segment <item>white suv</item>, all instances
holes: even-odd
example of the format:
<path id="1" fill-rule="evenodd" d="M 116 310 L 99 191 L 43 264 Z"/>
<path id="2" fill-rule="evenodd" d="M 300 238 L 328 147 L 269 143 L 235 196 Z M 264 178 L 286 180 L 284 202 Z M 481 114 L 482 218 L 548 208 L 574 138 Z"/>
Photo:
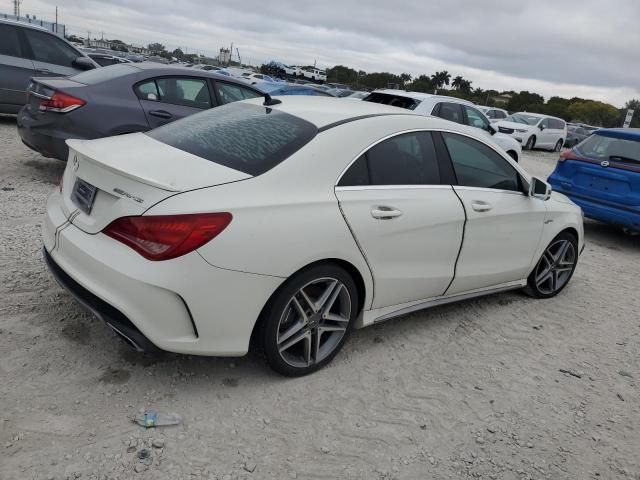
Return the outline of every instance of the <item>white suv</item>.
<path id="1" fill-rule="evenodd" d="M 366 101 L 390 105 L 408 109 L 421 114 L 435 116 L 458 123 L 475 127 L 483 131 L 485 136 L 490 139 L 501 148 L 518 163 L 522 151 L 521 144 L 508 135 L 498 133 L 496 129 L 482 112 L 471 102 L 458 98 L 392 89 L 381 89 L 373 92 L 362 100 Z"/>
<path id="2" fill-rule="evenodd" d="M 559 118 L 540 114 L 524 112 L 519 112 L 508 116 L 505 120 L 495 123 L 500 132 L 511 136 L 523 145 L 525 149 L 541 148 L 556 151 L 560 151 L 567 137 L 567 127 L 565 121 Z"/>
<path id="3" fill-rule="evenodd" d="M 317 81 L 326 82 L 327 77 L 326 76 L 326 72 L 315 68 L 304 70 L 300 70 L 298 74 L 305 78 L 313 81 Z"/>

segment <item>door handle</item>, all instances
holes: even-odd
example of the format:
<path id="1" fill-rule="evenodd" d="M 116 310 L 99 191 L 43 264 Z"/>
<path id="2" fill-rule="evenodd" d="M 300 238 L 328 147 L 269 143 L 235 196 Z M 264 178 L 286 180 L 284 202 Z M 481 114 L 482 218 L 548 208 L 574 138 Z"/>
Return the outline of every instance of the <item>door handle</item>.
<path id="1" fill-rule="evenodd" d="M 149 114 L 153 116 L 165 119 L 169 119 L 173 117 L 173 115 L 166 111 L 162 110 L 153 110 L 155 111 L 150 111 Z"/>
<path id="2" fill-rule="evenodd" d="M 399 210 L 392 207 L 384 206 L 376 206 L 371 210 L 371 214 L 373 218 L 383 220 L 396 218 L 401 216 L 403 212 Z"/>
<path id="3" fill-rule="evenodd" d="M 486 212 L 491 210 L 492 209 L 492 205 L 486 202 L 482 201 L 473 201 L 471 204 L 473 210 L 477 212 Z"/>
<path id="4" fill-rule="evenodd" d="M 51 70 L 44 68 L 39 68 L 38 70 L 37 68 L 37 73 L 47 74 L 51 74 L 52 73 Z"/>

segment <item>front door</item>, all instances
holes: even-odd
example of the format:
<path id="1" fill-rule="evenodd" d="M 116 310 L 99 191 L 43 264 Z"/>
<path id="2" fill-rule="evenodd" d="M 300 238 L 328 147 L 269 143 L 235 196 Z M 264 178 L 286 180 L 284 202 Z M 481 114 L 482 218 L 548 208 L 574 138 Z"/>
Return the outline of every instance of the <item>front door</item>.
<path id="1" fill-rule="evenodd" d="M 21 29 L 25 35 L 27 47 L 30 48 L 35 70 L 35 76 L 69 76 L 80 72 L 80 70 L 73 67 L 73 62 L 80 56 L 76 50 L 59 38 L 52 34 L 28 28 Z"/>
<path id="2" fill-rule="evenodd" d="M 521 177 L 513 165 L 500 154 L 485 144 L 466 136 L 442 132 L 457 179 L 454 189 L 464 205 L 467 217 L 464 233 L 464 240 L 457 263 L 455 278 L 447 292 L 448 295 L 484 288 L 526 278 L 543 230 L 546 208 L 543 201 L 526 195 Z"/>
<path id="3" fill-rule="evenodd" d="M 394 136 L 375 145 L 353 163 L 337 184 L 336 193 L 343 214 L 370 267 L 374 281 L 374 295 L 372 308 L 380 308 L 443 295 L 453 277 L 455 262 L 460 248 L 465 217 L 463 208 L 451 185 L 443 181 L 431 134 L 427 132 L 412 132 Z"/>

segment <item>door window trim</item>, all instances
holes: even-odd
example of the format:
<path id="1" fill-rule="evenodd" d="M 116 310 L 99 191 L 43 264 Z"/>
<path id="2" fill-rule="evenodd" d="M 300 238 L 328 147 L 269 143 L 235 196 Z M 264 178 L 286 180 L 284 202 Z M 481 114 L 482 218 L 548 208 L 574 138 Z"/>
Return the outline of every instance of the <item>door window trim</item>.
<path id="1" fill-rule="evenodd" d="M 506 154 L 497 150 L 492 146 L 483 140 L 462 132 L 444 128 L 414 128 L 392 133 L 380 139 L 361 150 L 347 165 L 341 172 L 334 183 L 334 190 L 356 190 L 381 189 L 376 187 L 387 187 L 395 189 L 400 188 L 417 188 L 448 187 L 454 186 L 462 188 L 478 189 L 492 191 L 516 193 L 523 193 L 528 190 L 530 181 L 527 173 L 521 169 L 519 165 L 512 165 L 513 159 Z M 455 181 L 447 184 L 443 183 L 436 185 L 387 185 L 381 186 L 375 185 L 353 186 L 338 186 L 339 182 L 350 167 L 366 152 L 378 144 L 395 136 L 415 132 L 424 132 L 431 133 L 435 148 L 442 181 L 446 172 L 448 179 Z M 503 158 L 516 172 L 519 176 L 522 184 L 523 192 L 515 192 L 511 190 L 489 189 L 482 187 L 459 186 L 457 179 L 449 153 L 441 133 L 449 133 L 463 136 L 479 142 L 492 150 Z M 444 151 L 440 150 L 444 147 Z"/>

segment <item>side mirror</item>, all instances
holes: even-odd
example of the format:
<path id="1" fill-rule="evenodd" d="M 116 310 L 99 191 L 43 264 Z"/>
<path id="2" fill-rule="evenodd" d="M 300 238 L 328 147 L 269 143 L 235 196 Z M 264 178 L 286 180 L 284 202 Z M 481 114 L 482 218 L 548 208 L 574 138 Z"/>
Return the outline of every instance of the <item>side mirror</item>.
<path id="1" fill-rule="evenodd" d="M 488 130 L 491 135 L 495 135 L 497 132 L 496 128 L 489 124 L 488 126 Z"/>
<path id="2" fill-rule="evenodd" d="M 88 57 L 80 56 L 73 61 L 73 66 L 79 69 L 84 70 L 90 70 L 96 68 L 96 66 L 94 62 L 89 58 Z"/>
<path id="3" fill-rule="evenodd" d="M 544 201 L 548 200 L 551 196 L 552 189 L 550 185 L 546 182 L 536 177 L 532 177 L 530 182 L 528 195 L 533 198 L 537 198 Z"/>
<path id="4" fill-rule="evenodd" d="M 539 129 L 542 131 L 546 128 L 542 125 L 539 125 Z"/>

